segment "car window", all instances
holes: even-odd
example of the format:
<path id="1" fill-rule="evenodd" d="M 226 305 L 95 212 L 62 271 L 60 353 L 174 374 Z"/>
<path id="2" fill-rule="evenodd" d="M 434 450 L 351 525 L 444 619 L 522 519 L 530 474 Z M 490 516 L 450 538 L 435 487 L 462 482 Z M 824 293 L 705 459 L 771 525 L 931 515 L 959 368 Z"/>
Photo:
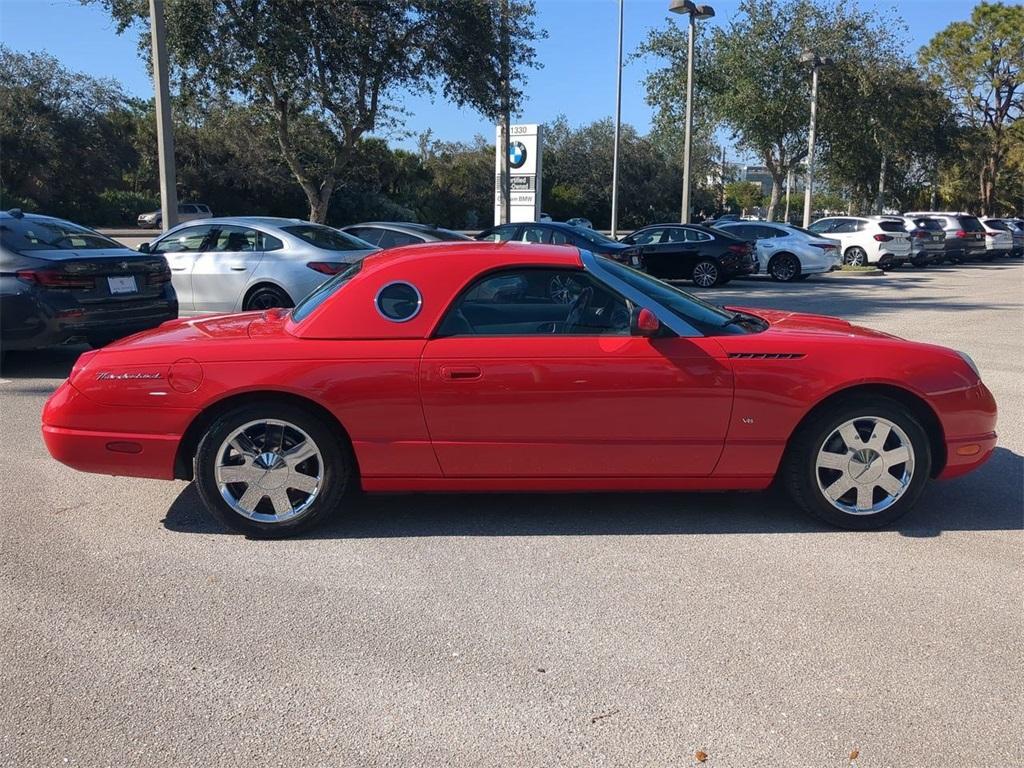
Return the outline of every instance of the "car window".
<path id="1" fill-rule="evenodd" d="M 708 234 L 698 230 L 690 228 L 683 228 L 686 242 L 705 242 L 713 240 L 713 237 Z"/>
<path id="2" fill-rule="evenodd" d="M 234 226 L 222 226 L 205 250 L 217 252 L 249 252 L 257 250 L 258 233 L 253 229 Z"/>
<path id="3" fill-rule="evenodd" d="M 988 227 L 995 230 L 1006 231 L 1010 231 L 1010 228 L 1007 223 L 999 220 L 987 220 L 984 224 Z"/>
<path id="4" fill-rule="evenodd" d="M 814 233 L 819 234 L 832 231 L 832 227 L 836 224 L 836 220 L 832 219 L 821 219 L 809 225 L 808 229 Z"/>
<path id="5" fill-rule="evenodd" d="M 329 227 L 310 223 L 283 227 L 281 229 L 311 245 L 324 250 L 341 252 L 359 250 L 366 250 L 367 244 L 363 241 Z"/>
<path id="6" fill-rule="evenodd" d="M 543 243 L 547 241 L 547 231 L 545 228 L 528 225 L 524 225 L 520 234 L 517 239 L 522 242 L 533 243 Z"/>
<path id="7" fill-rule="evenodd" d="M 4 218 L 0 224 L 0 241 L 4 247 L 17 252 L 48 250 L 73 250 L 123 248 L 121 244 L 96 232 L 65 221 L 55 219 L 17 218 Z"/>
<path id="8" fill-rule="evenodd" d="M 570 238 L 564 233 L 557 229 L 549 230 L 550 238 L 550 242 L 555 245 L 574 246 L 574 244 Z"/>
<path id="9" fill-rule="evenodd" d="M 196 205 L 196 207 L 199 212 L 209 214 L 210 212 L 210 208 L 206 205 Z"/>
<path id="10" fill-rule="evenodd" d="M 204 226 L 189 227 L 175 232 L 158 241 L 151 249 L 152 253 L 196 252 L 202 250 L 212 228 L 209 224 Z"/>
<path id="11" fill-rule="evenodd" d="M 377 244 L 379 247 L 384 249 L 427 242 L 424 239 L 418 236 L 396 230 L 384 229 Z"/>
<path id="12" fill-rule="evenodd" d="M 757 239 L 754 233 L 754 227 L 750 225 L 722 225 L 715 228 L 723 232 L 736 237 L 749 240 Z"/>
<path id="13" fill-rule="evenodd" d="M 913 220 L 913 224 L 919 228 L 935 232 L 942 231 L 943 227 L 942 223 L 939 220 L 931 218 L 917 218 Z"/>
<path id="14" fill-rule="evenodd" d="M 179 213 L 192 214 L 198 212 L 196 206 L 188 204 L 184 204 L 179 207 Z"/>
<path id="15" fill-rule="evenodd" d="M 581 270 L 526 268 L 515 268 L 487 274 L 473 283 L 453 302 L 437 331 L 438 337 L 471 336 L 630 335 L 630 306 L 626 300 Z"/>
<path id="16" fill-rule="evenodd" d="M 625 242 L 635 245 L 643 245 L 656 244 L 665 241 L 665 230 L 661 228 L 652 228 L 639 231 L 630 236 Z M 668 242 L 672 242 L 671 233 Z"/>
<path id="17" fill-rule="evenodd" d="M 860 229 L 859 222 L 851 219 L 844 219 L 840 220 L 837 220 L 835 225 L 828 231 L 831 233 L 852 233 L 857 231 Z"/>
<path id="18" fill-rule="evenodd" d="M 959 221 L 961 228 L 966 231 L 973 232 L 984 232 L 984 227 L 978 218 L 973 216 L 962 216 Z"/>
<path id="19" fill-rule="evenodd" d="M 882 220 L 877 223 L 883 232 L 906 232 L 906 227 L 903 221 Z"/>
<path id="20" fill-rule="evenodd" d="M 518 229 L 518 225 L 502 225 L 484 233 L 478 238 L 483 241 L 498 242 L 506 242 L 512 239 Z"/>
<path id="21" fill-rule="evenodd" d="M 303 299 L 292 311 L 292 321 L 301 322 L 327 299 L 353 278 L 362 269 L 362 259 L 351 264 L 348 268 L 326 281 Z"/>
<path id="22" fill-rule="evenodd" d="M 383 234 L 384 230 L 374 227 L 357 227 L 345 229 L 346 232 L 364 241 L 376 246 L 378 245 Z"/>

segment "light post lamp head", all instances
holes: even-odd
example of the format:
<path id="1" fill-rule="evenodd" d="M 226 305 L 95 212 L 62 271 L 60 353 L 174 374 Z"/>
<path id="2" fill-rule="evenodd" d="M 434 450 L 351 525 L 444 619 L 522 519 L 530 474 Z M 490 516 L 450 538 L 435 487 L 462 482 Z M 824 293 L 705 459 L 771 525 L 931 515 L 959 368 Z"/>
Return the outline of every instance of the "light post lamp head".
<path id="1" fill-rule="evenodd" d="M 808 64 L 815 68 L 831 66 L 834 62 L 831 57 L 822 57 L 810 50 L 804 50 L 798 59 L 803 63 Z"/>
<path id="2" fill-rule="evenodd" d="M 715 15 L 715 11 L 711 6 L 702 4 L 697 4 L 689 0 L 670 0 L 669 7 L 669 11 L 675 13 L 690 15 L 696 20 L 701 20 L 710 18 Z"/>

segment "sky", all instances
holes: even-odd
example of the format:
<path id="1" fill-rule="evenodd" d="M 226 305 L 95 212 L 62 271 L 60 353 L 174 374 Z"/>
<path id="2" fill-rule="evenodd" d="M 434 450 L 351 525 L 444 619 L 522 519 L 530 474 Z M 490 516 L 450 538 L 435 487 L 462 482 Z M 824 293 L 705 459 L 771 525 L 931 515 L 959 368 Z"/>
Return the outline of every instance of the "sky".
<path id="1" fill-rule="evenodd" d="M 563 113 L 572 125 L 583 125 L 614 114 L 618 0 L 536 0 L 538 25 L 548 31 L 548 38 L 538 43 L 538 59 L 544 68 L 529 72 L 525 103 L 518 122 L 544 123 Z M 17 51 L 47 51 L 70 69 L 118 80 L 131 95 L 151 97 L 153 87 L 137 48 L 138 34 L 130 31 L 118 37 L 113 21 L 96 5 L 82 6 L 78 0 L 0 0 L 0 42 Z M 624 51 L 627 61 L 623 74 L 622 119 L 644 133 L 650 126 L 652 111 L 644 101 L 643 77 L 658 66 L 656 60 L 628 60 L 650 29 L 666 25 L 668 0 L 624 0 Z M 436 138 L 447 141 L 468 141 L 478 134 L 493 138 L 495 128 L 470 110 L 461 110 L 444 100 L 399 95 L 397 99 L 408 114 L 403 129 L 408 135 L 389 135 L 392 145 L 415 147 L 415 136 L 429 127 Z M 893 10 L 904 20 L 910 56 L 950 22 L 968 18 L 973 4 L 946 0 L 905 0 L 901 2 L 860 0 L 861 8 L 882 13 Z M 715 7 L 716 17 L 706 23 L 724 26 L 735 13 L 739 0 L 704 0 Z"/>

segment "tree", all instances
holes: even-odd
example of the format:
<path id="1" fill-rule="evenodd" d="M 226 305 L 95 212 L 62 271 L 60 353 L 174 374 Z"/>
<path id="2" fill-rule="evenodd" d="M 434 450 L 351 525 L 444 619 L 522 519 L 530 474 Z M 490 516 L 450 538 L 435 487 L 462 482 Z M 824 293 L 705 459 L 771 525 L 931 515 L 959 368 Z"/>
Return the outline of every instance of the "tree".
<path id="1" fill-rule="evenodd" d="M 725 124 L 740 147 L 754 153 L 767 167 L 773 182 L 767 217 L 773 218 L 788 171 L 806 157 L 810 74 L 799 58 L 804 50 L 839 59 L 844 56 L 888 55 L 898 47 L 891 20 L 874 12 L 861 12 L 851 0 L 824 2 L 813 0 L 741 0 L 736 15 L 723 27 L 715 28 L 698 50 L 698 59 L 695 99 L 702 99 L 695 107 L 708 109 L 710 117 Z M 670 24 L 666 29 L 652 30 L 643 50 L 684 51 L 683 31 Z M 685 70 L 676 63 L 653 74 L 654 83 L 685 85 Z"/>
<path id="2" fill-rule="evenodd" d="M 764 200 L 760 184 L 754 182 L 734 181 L 726 184 L 724 191 L 728 206 L 733 206 L 739 209 L 741 213 L 745 214 L 749 211 L 762 205 Z"/>
<path id="3" fill-rule="evenodd" d="M 993 214 L 997 200 L 999 175 L 1009 150 L 1008 132 L 1024 109 L 1024 6 L 982 2 L 974 8 L 969 21 L 955 22 L 936 35 L 919 53 L 920 62 L 930 73 L 936 84 L 945 89 L 958 108 L 960 120 L 983 139 L 986 149 L 977 175 L 980 203 L 986 214 Z"/>
<path id="4" fill-rule="evenodd" d="M 167 0 L 168 45 L 177 85 L 184 97 L 236 101 L 256 109 L 274 130 L 279 152 L 307 198 L 311 220 L 324 222 L 335 190 L 348 179 L 357 145 L 364 136 L 400 125 L 402 110 L 394 101 L 399 92 L 441 93 L 460 106 L 469 106 L 492 118 L 501 112 L 502 95 L 514 112 L 526 70 L 536 64 L 533 42 L 544 34 L 535 29 L 533 0 L 510 0 L 499 7 L 485 0 L 392 0 L 383 3 L 360 0 Z M 145 0 L 81 0 L 102 5 L 117 19 L 120 33 L 147 16 Z M 313 145 L 302 140 L 303 124 L 316 124 L 321 131 Z M 501 77 L 507 68 L 513 74 L 507 79 Z"/>

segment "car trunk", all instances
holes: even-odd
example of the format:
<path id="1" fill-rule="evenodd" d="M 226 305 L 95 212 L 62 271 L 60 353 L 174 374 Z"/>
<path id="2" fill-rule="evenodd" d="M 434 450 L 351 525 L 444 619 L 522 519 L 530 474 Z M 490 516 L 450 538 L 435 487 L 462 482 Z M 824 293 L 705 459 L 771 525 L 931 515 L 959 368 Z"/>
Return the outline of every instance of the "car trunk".
<path id="1" fill-rule="evenodd" d="M 43 290 L 70 291 L 82 305 L 103 302 L 126 302 L 157 297 L 171 278 L 166 261 L 161 256 L 138 254 L 122 249 L 99 250 L 64 250 L 30 251 L 25 254 L 42 262 L 33 267 L 17 271 L 20 279 L 35 283 Z"/>

